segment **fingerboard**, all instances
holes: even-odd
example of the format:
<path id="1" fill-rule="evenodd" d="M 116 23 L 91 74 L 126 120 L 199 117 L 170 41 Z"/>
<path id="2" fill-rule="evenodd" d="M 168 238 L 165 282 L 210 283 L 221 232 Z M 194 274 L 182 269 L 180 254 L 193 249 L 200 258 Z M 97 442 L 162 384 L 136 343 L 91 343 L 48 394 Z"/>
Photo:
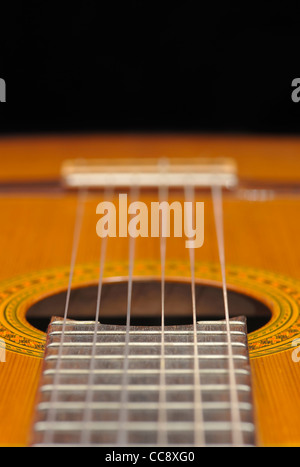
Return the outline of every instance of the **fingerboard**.
<path id="1" fill-rule="evenodd" d="M 38 394 L 31 444 L 35 446 L 67 446 L 78 445 L 113 446 L 117 445 L 136 446 L 155 446 L 160 444 L 160 435 L 162 431 L 167 446 L 196 446 L 200 431 L 206 446 L 234 446 L 234 430 L 240 430 L 243 446 L 255 446 L 255 428 L 253 414 L 250 368 L 247 341 L 246 322 L 244 318 L 230 319 L 230 331 L 236 389 L 238 397 L 239 427 L 235 426 L 232 417 L 232 404 L 230 386 L 228 345 L 225 321 L 197 322 L 196 355 L 193 325 L 165 327 L 163 356 L 161 345 L 161 329 L 157 327 L 130 327 L 126 342 L 126 326 L 105 325 L 86 322 L 67 320 L 63 325 L 63 320 L 54 318 L 49 326 L 43 367 Z M 199 372 L 199 384 L 195 386 L 195 367 Z"/>

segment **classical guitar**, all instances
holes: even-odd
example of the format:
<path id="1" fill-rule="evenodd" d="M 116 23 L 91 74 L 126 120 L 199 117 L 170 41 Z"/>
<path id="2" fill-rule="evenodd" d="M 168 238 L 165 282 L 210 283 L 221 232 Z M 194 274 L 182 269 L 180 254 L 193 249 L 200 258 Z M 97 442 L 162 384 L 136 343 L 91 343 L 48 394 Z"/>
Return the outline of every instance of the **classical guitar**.
<path id="1" fill-rule="evenodd" d="M 147 446 L 192 448 L 198 446 L 300 446 L 300 353 L 300 273 L 299 220 L 300 140 L 291 138 L 258 138 L 209 136 L 139 135 L 3 138 L 0 143 L 2 169 L 0 179 L 1 228 L 0 233 L 0 446 Z"/>

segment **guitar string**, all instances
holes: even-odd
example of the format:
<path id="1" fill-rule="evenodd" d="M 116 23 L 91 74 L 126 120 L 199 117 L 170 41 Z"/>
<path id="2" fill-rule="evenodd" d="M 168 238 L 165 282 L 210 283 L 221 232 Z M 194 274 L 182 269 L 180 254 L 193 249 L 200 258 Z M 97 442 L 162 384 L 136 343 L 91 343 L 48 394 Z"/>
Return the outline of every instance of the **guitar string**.
<path id="1" fill-rule="evenodd" d="M 242 432 L 236 428 L 240 425 L 240 414 L 238 408 L 238 397 L 235 378 L 231 341 L 228 306 L 227 289 L 225 275 L 225 262 L 223 228 L 222 201 L 222 193 L 219 187 L 212 187 L 212 192 L 218 243 L 219 255 L 222 275 L 223 293 L 225 312 L 228 346 L 230 373 L 230 388 L 232 405 L 233 435 L 235 445 L 242 445 Z M 58 370 L 60 365 L 63 346 L 64 335 L 69 305 L 72 282 L 77 254 L 87 192 L 86 190 L 79 190 L 78 197 L 72 249 L 70 270 L 61 337 L 61 344 L 59 348 L 56 369 Z M 128 360 L 130 319 L 132 288 L 132 280 L 134 256 L 134 238 L 130 237 L 128 293 L 126 323 L 126 335 L 124 363 L 123 382 L 122 386 L 126 389 L 128 377 Z M 52 408 L 49 409 L 47 422 L 52 422 L 55 418 L 55 411 L 54 407 L 57 399 L 57 390 L 59 375 L 57 370 L 55 374 L 51 399 Z M 120 421 L 122 426 L 126 420 L 126 403 L 128 396 L 126 390 L 121 392 L 121 404 Z M 164 330 L 164 272 L 162 278 L 162 331 Z M 52 429 L 45 432 L 45 442 L 49 443 L 52 441 L 53 433 Z M 161 248 L 162 267 L 164 268 L 164 256 L 165 252 L 164 243 L 162 241 Z M 125 432 L 122 428 L 119 432 L 119 441 L 123 445 Z M 164 348 L 164 333 L 162 332 L 162 353 Z M 165 388 L 165 384 L 161 384 L 160 388 Z M 160 362 L 164 362 L 163 356 Z M 162 369 L 164 369 L 164 363 L 162 363 Z M 164 371 L 161 371 L 161 375 L 164 375 Z M 160 429 L 161 433 L 165 431 Z M 164 399 L 165 396 L 160 396 Z"/>
<path id="2" fill-rule="evenodd" d="M 84 213 L 85 204 L 87 196 L 87 189 L 79 189 L 77 196 L 77 205 L 74 226 L 70 268 L 69 278 L 65 304 L 61 335 L 60 345 L 59 345 L 53 382 L 53 390 L 50 397 L 50 407 L 48 412 L 46 421 L 51 426 L 55 419 L 56 413 L 55 405 L 57 402 L 58 397 L 59 371 L 60 368 L 64 342 L 65 331 L 69 306 L 71 290 L 79 243 Z M 45 444 L 49 444 L 53 441 L 54 431 L 52 428 L 45 431 L 44 440 Z"/>
<path id="3" fill-rule="evenodd" d="M 127 302 L 126 321 L 125 341 L 124 352 L 123 368 L 120 397 L 119 427 L 117 435 L 117 443 L 119 446 L 123 446 L 127 444 L 127 437 L 128 435 L 125 428 L 128 416 L 128 381 L 129 377 L 128 373 L 129 367 L 129 351 L 130 329 L 131 314 L 132 298 L 133 276 L 135 249 L 135 237 L 129 235 L 129 257 L 128 280 Z M 130 192 L 130 198 L 135 201 L 138 199 L 139 189 L 138 187 L 132 186 Z"/>
<path id="4" fill-rule="evenodd" d="M 86 397 L 84 404 L 83 423 L 84 427 L 81 431 L 81 438 L 80 443 L 87 446 L 90 442 L 91 431 L 88 429 L 89 423 L 92 419 L 92 414 L 91 405 L 93 401 L 93 389 L 92 389 L 94 382 L 96 358 L 96 347 L 97 341 L 101 299 L 103 283 L 104 271 L 107 247 L 108 239 L 108 234 L 101 239 L 99 267 L 99 275 L 97 293 L 96 309 L 93 336 L 91 355 L 88 377 Z M 114 190 L 112 187 L 104 189 L 104 200 L 110 202 L 113 197 Z M 110 212 L 108 212 L 108 217 L 107 222 L 109 226 L 110 217 L 109 216 Z"/>
<path id="5" fill-rule="evenodd" d="M 227 291 L 225 259 L 224 234 L 223 209 L 222 192 L 222 188 L 217 186 L 212 186 L 212 194 L 215 223 L 217 238 L 220 265 L 221 271 L 223 296 L 225 314 L 228 354 L 229 374 L 230 398 L 231 404 L 232 434 L 232 441 L 235 446 L 243 446 L 243 436 L 241 428 L 241 420 L 239 408 L 239 402 L 237 386 L 235 373 L 233 352 L 231 338 L 228 301 Z"/>
<path id="6" fill-rule="evenodd" d="M 165 350 L 165 274 L 166 252 L 166 212 L 162 208 L 160 220 L 160 251 L 161 273 L 161 348 L 160 363 L 159 384 L 158 407 L 158 421 L 157 444 L 160 446 L 166 446 L 168 441 L 167 433 L 165 428 L 167 423 L 166 400 L 166 373 Z M 167 201 L 168 197 L 168 188 L 165 186 L 159 186 L 159 202 L 162 203 Z M 164 160 L 161 163 L 161 171 L 165 170 L 166 166 Z"/>
<path id="7" fill-rule="evenodd" d="M 195 285 L 195 251 L 192 246 L 189 250 L 189 256 L 191 275 L 191 284 L 192 306 L 193 328 L 194 357 L 193 362 L 194 366 L 193 370 L 194 384 L 194 422 L 195 426 L 194 437 L 194 442 L 196 446 L 205 446 L 205 436 L 203 428 L 204 424 L 203 407 L 201 389 L 201 370 L 199 367 L 198 342 L 197 323 L 196 298 Z M 185 197 L 186 201 L 191 203 L 192 209 L 195 205 L 195 192 L 194 187 L 185 187 Z M 191 229 L 192 228 L 193 222 L 193 211 L 188 211 L 190 214 L 187 221 Z"/>

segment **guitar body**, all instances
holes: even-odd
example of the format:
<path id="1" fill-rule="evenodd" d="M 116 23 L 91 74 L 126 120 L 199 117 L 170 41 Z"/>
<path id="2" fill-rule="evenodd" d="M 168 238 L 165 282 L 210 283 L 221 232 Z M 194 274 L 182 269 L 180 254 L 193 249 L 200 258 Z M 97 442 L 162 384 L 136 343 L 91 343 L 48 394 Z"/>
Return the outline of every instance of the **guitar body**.
<path id="1" fill-rule="evenodd" d="M 224 196 L 224 226 L 227 282 L 229 290 L 263 304 L 270 312 L 265 324 L 249 332 L 248 340 L 252 377 L 252 384 L 258 446 L 300 446 L 299 416 L 300 412 L 300 362 L 297 357 L 297 340 L 300 336 L 300 273 L 299 218 L 300 198 L 296 188 L 300 178 L 300 164 L 298 160 L 300 141 L 296 139 L 262 139 L 198 137 L 147 136 L 87 137 L 69 138 L 5 139 L 0 142 L 2 165 L 0 204 L 1 219 L 0 240 L 0 337 L 6 345 L 0 364 L 0 446 L 24 446 L 28 444 L 46 337 L 44 330 L 39 329 L 27 319 L 29 308 L 34 319 L 34 306 L 45 299 L 65 292 L 68 285 L 73 233 L 77 202 L 77 192 L 68 192 L 59 186 L 60 166 L 64 159 L 82 157 L 108 157 L 181 156 L 227 156 L 236 160 L 241 188 Z M 96 206 L 103 198 L 103 193 L 93 192 L 87 197 L 73 282 L 74 289 L 97 285 L 101 241 L 96 234 Z M 196 199 L 205 203 L 205 238 L 203 246 L 196 250 L 196 281 L 212 287 L 220 286 L 221 279 L 211 197 L 208 191 L 200 191 Z M 154 238 L 136 238 L 134 277 L 142 281 L 160 281 L 159 239 Z M 108 238 L 104 283 L 126 282 L 128 274 L 128 238 Z M 188 253 L 180 237 L 167 239 L 166 276 L 168 281 L 188 283 L 190 276 Z M 158 195 L 151 190 L 140 194 L 139 199 L 148 204 Z M 174 200 L 183 201 L 183 194 L 178 190 L 169 195 Z M 63 308 L 53 310 L 52 316 L 63 316 Z M 143 317 L 143 310 L 138 308 L 137 314 Z"/>

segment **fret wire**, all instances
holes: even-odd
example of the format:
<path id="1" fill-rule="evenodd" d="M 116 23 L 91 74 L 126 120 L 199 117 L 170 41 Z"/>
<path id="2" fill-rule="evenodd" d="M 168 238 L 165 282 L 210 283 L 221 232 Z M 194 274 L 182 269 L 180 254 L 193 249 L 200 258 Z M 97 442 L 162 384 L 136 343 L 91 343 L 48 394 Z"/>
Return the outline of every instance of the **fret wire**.
<path id="1" fill-rule="evenodd" d="M 217 321 L 219 322 L 213 321 L 208 321 L 197 321 L 198 325 L 204 324 L 217 326 L 223 321 Z M 245 322 L 239 320 L 235 320 L 230 322 L 230 325 L 243 325 L 244 323 Z M 94 321 L 80 321 L 81 326 L 82 325 L 89 325 L 94 326 Z M 62 326 L 62 322 L 60 321 L 54 321 L 50 324 L 53 326 L 53 325 L 58 326 Z M 74 326 L 74 322 L 66 322 L 66 325 Z M 132 333 L 136 333 L 141 332 L 143 331 L 139 331 L 133 330 L 135 331 L 129 331 Z M 177 332 L 181 333 L 186 331 L 165 331 L 168 332 Z M 224 321 L 224 327 L 226 324 L 225 319 Z M 122 332 L 126 332 L 124 331 L 119 331 Z M 158 331 L 153 331 L 156 332 Z"/>
<path id="2" fill-rule="evenodd" d="M 97 330 L 97 335 L 110 335 L 110 334 L 114 336 L 119 335 L 125 335 L 127 331 L 115 330 L 112 331 L 108 330 Z M 176 335 L 180 336 L 185 335 L 194 335 L 194 330 L 188 331 L 169 331 L 165 330 L 165 335 Z M 227 335 L 227 331 L 208 331 L 210 330 L 205 331 L 197 330 L 197 335 L 208 335 L 212 334 L 217 335 Z M 70 335 L 93 335 L 95 331 L 65 331 L 64 334 L 65 336 Z M 161 335 L 161 330 L 157 331 L 147 330 L 147 335 Z M 135 335 L 144 335 L 146 331 L 130 331 L 129 334 L 134 336 Z M 231 329 L 230 334 L 233 335 L 240 335 L 244 336 L 246 334 L 241 331 L 232 331 Z M 61 335 L 61 331 L 51 331 L 48 335 L 50 336 Z"/>
<path id="3" fill-rule="evenodd" d="M 230 384 L 223 384 L 202 384 L 200 389 L 199 387 L 195 388 L 194 384 L 164 384 L 164 390 L 169 392 L 182 390 L 183 391 L 189 390 L 193 391 L 195 389 L 203 391 L 219 391 L 230 390 L 231 387 Z M 161 383 L 157 384 L 127 384 L 126 388 L 127 392 L 132 391 L 155 391 L 159 392 L 161 388 Z M 88 384 L 58 384 L 56 386 L 57 390 L 62 391 L 68 391 L 72 389 L 72 391 L 84 391 L 88 388 Z M 122 384 L 95 384 L 91 387 L 94 391 L 98 390 L 99 391 L 105 389 L 109 391 L 118 391 L 122 392 Z M 248 392 L 251 391 L 250 386 L 243 384 L 236 384 L 237 391 L 244 391 Z M 45 384 L 41 389 L 42 392 L 48 392 L 54 388 L 54 384 Z"/>
<path id="4" fill-rule="evenodd" d="M 238 401 L 237 386 L 234 371 L 234 364 L 231 339 L 228 303 L 226 279 L 225 262 L 224 233 L 223 211 L 222 200 L 222 188 L 216 186 L 212 186 L 212 191 L 213 205 L 217 238 L 218 249 L 222 280 L 222 285 L 224 306 L 226 325 L 228 344 L 228 354 L 229 358 L 228 361 L 230 372 L 230 386 L 231 390 L 230 393 L 232 406 L 232 410 L 231 412 L 233 424 L 235 428 L 232 433 L 233 439 L 233 444 L 236 446 L 243 446 L 243 435 L 240 427 L 241 423 L 240 414 L 238 408 Z"/>
<path id="5" fill-rule="evenodd" d="M 80 447 L 91 447 L 91 446 L 95 447 L 116 448 L 115 444 L 106 443 L 103 442 L 101 443 L 85 444 Z M 208 447 L 215 448 L 222 448 L 231 447 L 231 443 L 211 443 Z M 192 444 L 185 444 L 177 443 L 175 444 L 171 443 L 167 446 L 177 448 L 177 449 L 181 448 L 196 447 Z M 145 447 L 145 443 L 128 443 L 125 447 L 132 448 Z M 53 443 L 36 443 L 35 446 L 38 447 L 57 447 L 57 445 Z M 65 448 L 77 447 L 79 443 L 60 443 L 59 446 Z M 243 447 L 253 447 L 253 445 L 245 443 Z M 146 446 L 152 447 L 153 445 L 152 443 L 148 443 Z"/>
<path id="6" fill-rule="evenodd" d="M 128 374 L 139 374 L 159 374 L 161 370 L 160 369 L 128 369 Z M 79 369 L 76 368 L 72 369 L 61 369 L 57 370 L 62 374 L 88 374 L 90 370 L 88 369 Z M 165 372 L 167 375 L 172 374 L 176 375 L 180 374 L 193 374 L 195 370 L 191 369 L 165 369 Z M 114 374 L 122 374 L 122 369 L 94 369 L 94 374 L 103 374 L 107 375 Z M 220 374 L 226 374 L 230 371 L 227 369 L 220 369 L 213 368 L 209 369 L 201 369 L 201 374 Z M 250 375 L 249 371 L 242 369 L 235 369 L 235 373 L 241 375 Z M 44 371 L 44 375 L 50 375 L 55 373 L 56 369 L 49 369 Z"/>
<path id="7" fill-rule="evenodd" d="M 115 448 L 115 444 L 105 442 L 101 442 L 103 443 L 97 442 L 99 443 L 85 444 L 80 447 L 96 447 Z M 146 446 L 153 447 L 153 443 L 129 443 L 125 446 L 129 448 L 133 447 L 136 448 Z M 214 447 L 223 448 L 228 447 L 232 447 L 230 443 L 209 443 L 209 447 L 213 448 Z M 194 447 L 194 444 L 183 443 L 175 444 L 171 443 L 167 446 L 178 448 L 184 447 L 185 448 L 190 447 Z M 53 443 L 36 443 L 35 446 L 38 447 L 57 447 L 57 444 Z M 77 447 L 79 443 L 60 443 L 59 446 L 63 448 L 70 447 Z M 245 443 L 243 447 L 253 447 L 253 445 Z"/>
<path id="8" fill-rule="evenodd" d="M 75 265 L 78 249 L 83 218 L 86 199 L 87 197 L 87 189 L 82 189 L 78 191 L 77 200 L 77 207 L 76 212 L 72 246 L 71 259 L 69 279 L 66 298 L 63 321 L 62 326 L 62 334 L 61 339 L 62 343 L 63 343 L 68 311 L 73 277 Z M 57 393 L 56 391 L 56 387 L 59 381 L 59 374 L 58 371 L 54 378 L 54 389 L 51 396 L 52 403 L 56 402 Z M 53 433 L 50 429 L 45 435 L 45 442 L 52 442 L 53 437 Z M 63 346 L 60 346 L 59 352 L 56 365 L 58 370 L 61 361 L 62 353 Z M 49 421 L 53 420 L 55 416 L 55 410 L 53 409 L 48 412 Z"/>
<path id="9" fill-rule="evenodd" d="M 149 411 L 156 410 L 160 407 L 158 402 L 146 402 L 148 404 L 136 402 L 128 402 L 128 409 L 132 411 L 138 410 Z M 196 407 L 208 411 L 225 410 L 229 410 L 231 406 L 229 402 L 221 402 L 202 402 L 200 406 Z M 165 405 L 165 410 L 172 410 L 176 409 L 178 411 L 193 410 L 196 405 L 192 402 L 186 402 L 180 401 L 180 403 L 176 402 L 169 402 L 167 401 Z M 104 402 L 90 402 L 90 408 L 97 410 L 118 410 L 120 407 L 120 402 L 115 402 L 106 401 Z M 55 405 L 58 410 L 83 410 L 85 407 L 85 402 L 75 402 L 66 401 L 62 402 L 57 402 Z M 244 402 L 239 402 L 239 408 L 243 411 L 252 411 L 252 404 Z M 37 409 L 41 411 L 45 411 L 49 409 L 50 405 L 48 402 L 42 402 L 38 404 Z"/>
<path id="10" fill-rule="evenodd" d="M 232 355 L 234 356 L 224 355 L 207 354 L 201 355 L 197 355 L 199 359 L 207 360 L 211 359 L 215 360 L 217 355 L 217 359 L 227 359 L 231 358 L 239 360 L 248 360 L 247 356 L 241 355 Z M 126 357 L 130 360 L 134 360 L 145 359 L 145 356 L 148 360 L 153 359 L 160 360 L 161 357 L 159 355 L 143 354 L 138 354 L 134 355 L 129 355 Z M 61 355 L 60 359 L 70 359 L 74 360 L 79 359 L 90 359 L 92 356 L 88 355 L 68 354 L 70 355 Z M 124 355 L 103 355 L 95 355 L 95 359 L 109 360 L 119 359 L 123 360 Z M 178 354 L 175 359 L 194 359 L 194 355 L 182 355 Z M 58 355 L 48 355 L 44 360 L 56 360 L 58 357 Z M 165 355 L 165 359 L 174 359 L 174 354 L 170 355 Z"/>
<path id="11" fill-rule="evenodd" d="M 83 426 L 82 422 L 73 422 L 75 421 L 67 422 L 45 422 L 41 421 L 36 423 L 36 431 L 42 431 L 50 429 L 60 431 L 75 431 L 82 430 Z M 149 432 L 152 431 L 156 432 L 159 428 L 159 422 L 127 422 L 125 427 L 126 431 L 145 431 Z M 119 422 L 99 422 L 95 421 L 89 423 L 89 430 L 98 432 L 109 431 L 117 431 L 119 426 Z M 231 431 L 233 427 L 236 428 L 233 422 L 213 421 L 215 422 L 204 422 L 204 429 L 207 431 Z M 171 432 L 186 431 L 193 431 L 194 427 L 194 422 L 185 422 L 181 421 L 176 423 L 172 422 L 166 422 L 166 430 Z M 248 422 L 241 422 L 241 427 L 243 431 L 252 432 L 254 431 L 254 427 L 252 423 Z"/>
<path id="12" fill-rule="evenodd" d="M 51 343 L 47 346 L 50 348 L 60 347 L 61 345 L 65 347 L 96 347 L 122 347 L 127 344 L 124 342 L 117 342 L 114 341 L 110 342 L 96 342 L 95 344 L 92 342 L 65 342 L 61 344 L 60 342 Z M 164 346 L 167 347 L 194 347 L 195 345 L 199 347 L 211 347 L 225 346 L 229 345 L 225 342 L 198 342 L 195 344 L 192 342 L 166 342 Z M 145 342 L 129 342 L 127 346 L 136 347 L 155 347 L 155 343 L 159 348 L 159 342 L 154 343 L 143 341 Z M 232 346 L 248 348 L 246 344 L 241 342 L 232 342 Z"/>

